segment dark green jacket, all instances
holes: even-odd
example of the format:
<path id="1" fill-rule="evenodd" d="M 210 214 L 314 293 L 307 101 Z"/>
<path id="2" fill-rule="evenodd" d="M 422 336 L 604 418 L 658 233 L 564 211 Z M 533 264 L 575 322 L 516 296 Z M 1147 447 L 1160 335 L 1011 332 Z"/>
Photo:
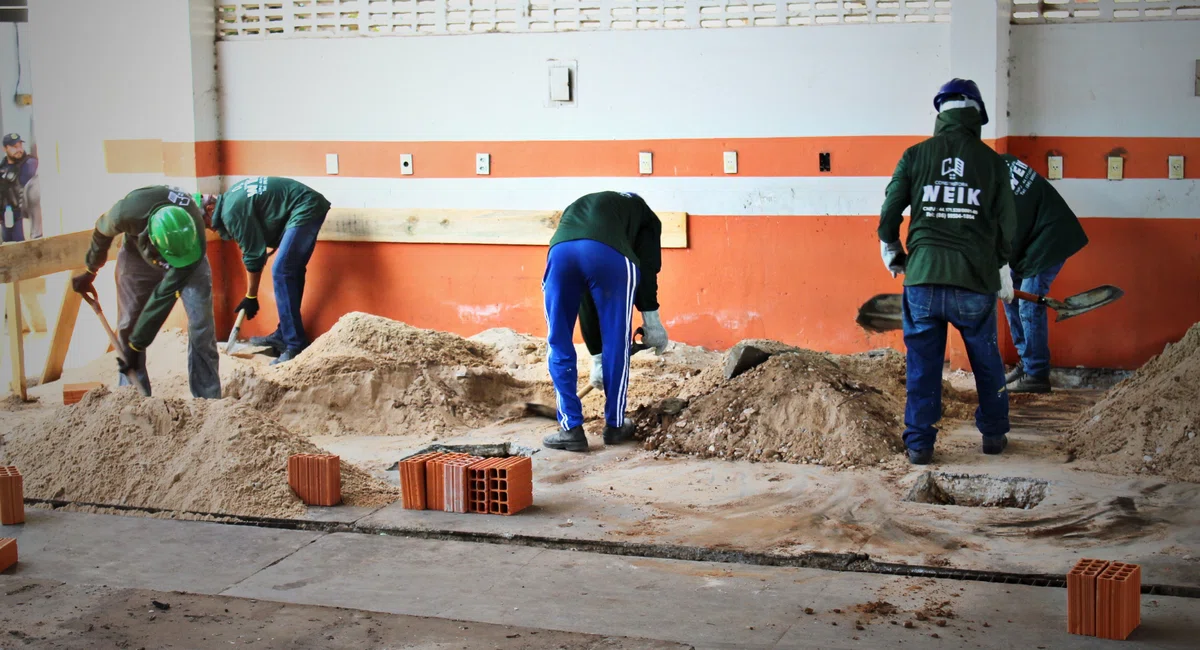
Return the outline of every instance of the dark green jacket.
<path id="1" fill-rule="evenodd" d="M 562 242 L 585 239 L 601 242 L 615 249 L 638 266 L 640 273 L 640 280 L 634 304 L 640 312 L 653 311 L 659 308 L 657 296 L 657 276 L 661 269 L 661 221 L 640 196 L 630 194 L 607 191 L 583 196 L 566 208 L 550 243 L 551 247 Z M 601 347 L 598 316 L 595 305 L 586 292 L 580 308 L 581 330 L 592 354 L 599 354 Z"/>
<path id="2" fill-rule="evenodd" d="M 959 287 L 980 293 L 994 293 L 1000 289 L 998 269 L 1009 262 L 1016 215 L 1008 168 L 1003 159 L 980 139 L 981 119 L 975 108 L 945 110 L 937 118 L 934 137 L 911 147 L 904 153 L 887 188 L 878 233 L 880 240 L 889 243 L 899 241 L 904 208 L 912 207 L 906 247 L 908 254 L 905 276 L 905 286 L 933 284 Z"/>
<path id="3" fill-rule="evenodd" d="M 124 246 L 131 252 L 138 253 L 149 265 L 165 269 L 165 274 L 150 296 L 139 317 L 128 341 L 137 349 L 144 350 L 151 344 L 172 310 L 179 292 L 185 287 L 194 271 L 205 261 L 205 256 L 191 266 L 176 269 L 167 265 L 150 241 L 148 229 L 150 217 L 158 208 L 172 204 L 184 207 L 193 218 L 202 247 L 206 245 L 203 213 L 190 194 L 180 189 L 163 186 L 153 186 L 135 190 L 119 201 L 96 222 L 91 244 L 86 256 L 86 267 L 94 273 L 105 264 L 112 241 L 118 235 L 124 235 Z"/>
<path id="4" fill-rule="evenodd" d="M 275 177 L 259 177 L 239 181 L 219 198 L 213 214 L 213 228 L 225 239 L 233 238 L 242 250 L 245 267 L 251 273 L 261 272 L 267 261 L 267 248 L 278 248 L 285 230 L 305 225 L 326 215 L 331 205 L 323 195 L 295 180 Z"/>
<path id="5" fill-rule="evenodd" d="M 1003 158 L 1009 167 L 1017 214 L 1017 224 L 1012 245 L 1011 267 L 1018 276 L 1024 278 L 1032 277 L 1063 262 L 1086 246 L 1089 241 L 1078 218 L 1051 183 L 1013 155 L 1005 154 Z"/>

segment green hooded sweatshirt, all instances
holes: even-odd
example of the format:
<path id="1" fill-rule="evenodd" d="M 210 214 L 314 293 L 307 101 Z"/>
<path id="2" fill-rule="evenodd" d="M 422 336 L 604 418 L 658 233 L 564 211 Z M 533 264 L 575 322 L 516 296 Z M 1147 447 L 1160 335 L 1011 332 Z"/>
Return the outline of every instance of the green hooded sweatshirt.
<path id="1" fill-rule="evenodd" d="M 164 186 L 153 186 L 135 190 L 119 201 L 96 222 L 91 244 L 86 256 L 86 265 L 89 271 L 96 272 L 106 263 L 109 249 L 114 238 L 123 233 L 125 249 L 139 254 L 146 263 L 157 268 L 165 269 L 165 274 L 150 296 L 141 313 L 128 340 L 136 349 L 144 350 L 151 344 L 172 310 L 179 292 L 185 287 L 194 271 L 206 259 L 203 255 L 199 261 L 187 267 L 177 268 L 168 266 L 149 239 L 149 217 L 159 208 L 168 205 L 176 205 L 184 208 L 192 216 L 203 247 L 205 230 L 203 214 L 190 193 L 181 189 Z"/>
<path id="2" fill-rule="evenodd" d="M 262 272 L 267 260 L 267 248 L 278 248 L 285 230 L 305 225 L 319 218 L 323 218 L 330 208 L 330 203 L 320 193 L 293 179 L 273 177 L 258 177 L 239 181 L 219 198 L 214 210 L 212 227 L 225 239 L 234 238 L 242 251 L 245 268 L 251 273 Z"/>
<path id="3" fill-rule="evenodd" d="M 981 115 L 973 108 L 945 110 L 938 115 L 934 137 L 911 147 L 903 154 L 888 186 L 877 233 L 881 241 L 890 243 L 899 241 L 904 208 L 912 208 L 906 248 L 908 255 L 904 282 L 906 286 L 929 285 L 955 286 L 980 293 L 994 293 L 1000 289 L 999 270 L 1008 261 L 1017 219 L 1008 167 L 997 153 L 981 141 Z"/>
<path id="4" fill-rule="evenodd" d="M 584 195 L 566 208 L 550 243 L 550 247 L 563 242 L 584 239 L 593 240 L 610 246 L 638 266 L 640 273 L 640 280 L 634 304 L 640 312 L 655 311 L 660 307 L 657 298 L 657 276 L 661 268 L 661 221 L 640 196 L 632 194 L 608 191 Z M 590 295 L 585 292 L 580 306 L 580 329 L 590 352 L 598 355 L 602 349 L 598 313 Z"/>
<path id="5" fill-rule="evenodd" d="M 1011 268 L 1019 277 L 1029 278 L 1065 261 L 1086 246 L 1089 241 L 1078 218 L 1051 183 L 1013 155 L 1004 153 L 1003 158 L 1009 167 L 1017 214 L 1017 224 L 1012 245 Z"/>

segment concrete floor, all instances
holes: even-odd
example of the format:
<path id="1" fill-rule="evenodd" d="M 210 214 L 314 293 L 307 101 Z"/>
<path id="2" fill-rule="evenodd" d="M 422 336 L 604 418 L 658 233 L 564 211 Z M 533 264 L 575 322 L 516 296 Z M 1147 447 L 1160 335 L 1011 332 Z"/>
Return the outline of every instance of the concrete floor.
<path id="1" fill-rule="evenodd" d="M 954 648 L 1048 647 L 1059 648 L 1130 647 L 1191 648 L 1200 630 L 1200 609 L 1194 600 L 1143 596 L 1143 624 L 1124 645 L 1065 633 L 1065 590 L 1061 589 L 626 557 L 505 545 L 437 541 L 351 533 L 330 534 L 29 509 L 25 525 L 2 528 L 2 534 L 17 537 L 22 561 L 0 577 L 0 595 L 37 582 L 188 593 L 452 620 L 611 637 L 633 637 L 686 644 L 701 648 L 864 648 L 905 643 Z M 53 622 L 101 644 L 101 632 L 78 629 L 94 611 L 66 597 Z M 22 634 L 37 620 L 51 621 L 44 610 L 3 607 L 0 621 Z M 194 627 L 213 635 L 260 630 L 244 620 L 248 613 Z M 891 617 L 860 613 L 857 606 L 884 599 L 901 609 Z M 141 596 L 102 594 L 112 607 L 126 607 L 129 619 L 144 615 L 132 607 Z M 918 621 L 914 613 L 942 604 L 942 615 Z M 326 628 L 316 625 L 302 629 L 311 636 Z M 240 640 L 222 635 L 221 648 Z M 241 613 L 255 603 L 240 600 Z"/>

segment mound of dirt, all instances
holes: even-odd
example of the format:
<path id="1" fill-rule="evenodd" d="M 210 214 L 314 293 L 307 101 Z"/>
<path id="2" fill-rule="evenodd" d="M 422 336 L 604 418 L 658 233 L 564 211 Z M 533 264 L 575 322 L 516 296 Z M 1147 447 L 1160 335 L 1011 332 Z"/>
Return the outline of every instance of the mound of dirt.
<path id="1" fill-rule="evenodd" d="M 289 490 L 286 473 L 287 459 L 295 453 L 323 453 L 320 449 L 284 428 L 278 422 L 249 405 L 228 400 L 185 400 L 141 397 L 133 387 L 113 391 L 103 388 L 90 392 L 78 405 L 58 409 L 52 416 L 16 427 L 5 436 L 4 456 L 23 471 L 25 496 L 106 505 L 124 505 L 206 513 L 274 517 L 294 517 L 303 515 L 307 507 Z M 365 506 L 386 504 L 398 498 L 399 491 L 345 462 L 341 463 L 344 504 Z"/>
<path id="2" fill-rule="evenodd" d="M 486 330 L 468 338 L 467 341 L 483 345 L 491 349 L 496 365 L 505 369 L 519 379 L 530 381 L 549 380 L 548 371 L 546 367 L 547 344 L 545 339 L 531 335 L 519 333 L 509 328 L 494 328 Z"/>
<path id="3" fill-rule="evenodd" d="M 421 329 L 378 316 L 355 312 L 343 316 L 332 328 L 292 362 L 261 370 L 246 370 L 235 374 L 226 384 L 225 393 L 279 419 L 287 428 L 305 435 L 435 435 L 460 427 L 476 427 L 503 418 L 513 403 L 544 400 L 545 388 L 524 383 L 497 367 L 494 347 L 444 332 Z"/>
<path id="4" fill-rule="evenodd" d="M 696 376 L 695 382 L 704 382 L 705 373 L 716 372 L 718 387 L 687 401 L 687 406 L 675 415 L 660 407 L 639 410 L 635 415 L 641 431 L 647 432 L 645 448 L 709 457 L 796 462 L 813 462 L 831 466 L 872 465 L 895 455 L 901 451 L 900 424 L 903 402 L 875 385 L 881 380 L 851 367 L 856 364 L 833 355 L 802 350 L 772 357 L 763 364 L 731 380 L 720 383 L 720 366 Z"/>
<path id="5" fill-rule="evenodd" d="M 1078 458 L 1097 461 L 1096 470 L 1126 475 L 1151 474 L 1189 482 L 1200 482 L 1200 373 L 1200 323 L 1196 323 L 1178 343 L 1173 344 L 1107 393 L 1103 399 L 1081 415 L 1068 430 L 1064 445 Z"/>

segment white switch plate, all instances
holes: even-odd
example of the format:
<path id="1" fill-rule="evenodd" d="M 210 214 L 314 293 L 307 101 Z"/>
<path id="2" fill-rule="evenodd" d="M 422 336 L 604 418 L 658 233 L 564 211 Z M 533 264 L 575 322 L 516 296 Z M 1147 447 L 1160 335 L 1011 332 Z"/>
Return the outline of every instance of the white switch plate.
<path id="1" fill-rule="evenodd" d="M 337 153 L 330 153 L 326 155 L 326 173 L 330 175 L 337 175 L 339 172 L 339 158 Z"/>
<path id="2" fill-rule="evenodd" d="M 1108 159 L 1107 177 L 1109 181 L 1123 180 L 1123 157 L 1119 156 L 1109 156 Z"/>
<path id="3" fill-rule="evenodd" d="M 1047 178 L 1051 180 L 1061 180 L 1063 177 L 1063 156 L 1052 155 L 1048 157 L 1048 169 Z"/>
<path id="4" fill-rule="evenodd" d="M 490 154 L 484 153 L 476 153 L 476 175 L 490 175 Z"/>
<path id="5" fill-rule="evenodd" d="M 738 170 L 737 161 L 737 152 L 733 151 L 726 151 L 723 156 L 724 173 L 729 174 L 736 174 Z"/>
<path id="6" fill-rule="evenodd" d="M 401 175 L 413 175 L 413 159 L 412 154 L 400 154 Z"/>
<path id="7" fill-rule="evenodd" d="M 571 99 L 570 68 L 563 66 L 557 66 L 549 68 L 550 97 L 551 101 L 558 102 L 569 102 Z"/>
<path id="8" fill-rule="evenodd" d="M 1180 155 L 1172 155 L 1168 157 L 1169 179 L 1174 180 L 1181 180 L 1185 178 L 1184 169 L 1184 156 Z"/>
<path id="9" fill-rule="evenodd" d="M 639 152 L 639 173 L 648 175 L 653 173 L 652 152 Z"/>

